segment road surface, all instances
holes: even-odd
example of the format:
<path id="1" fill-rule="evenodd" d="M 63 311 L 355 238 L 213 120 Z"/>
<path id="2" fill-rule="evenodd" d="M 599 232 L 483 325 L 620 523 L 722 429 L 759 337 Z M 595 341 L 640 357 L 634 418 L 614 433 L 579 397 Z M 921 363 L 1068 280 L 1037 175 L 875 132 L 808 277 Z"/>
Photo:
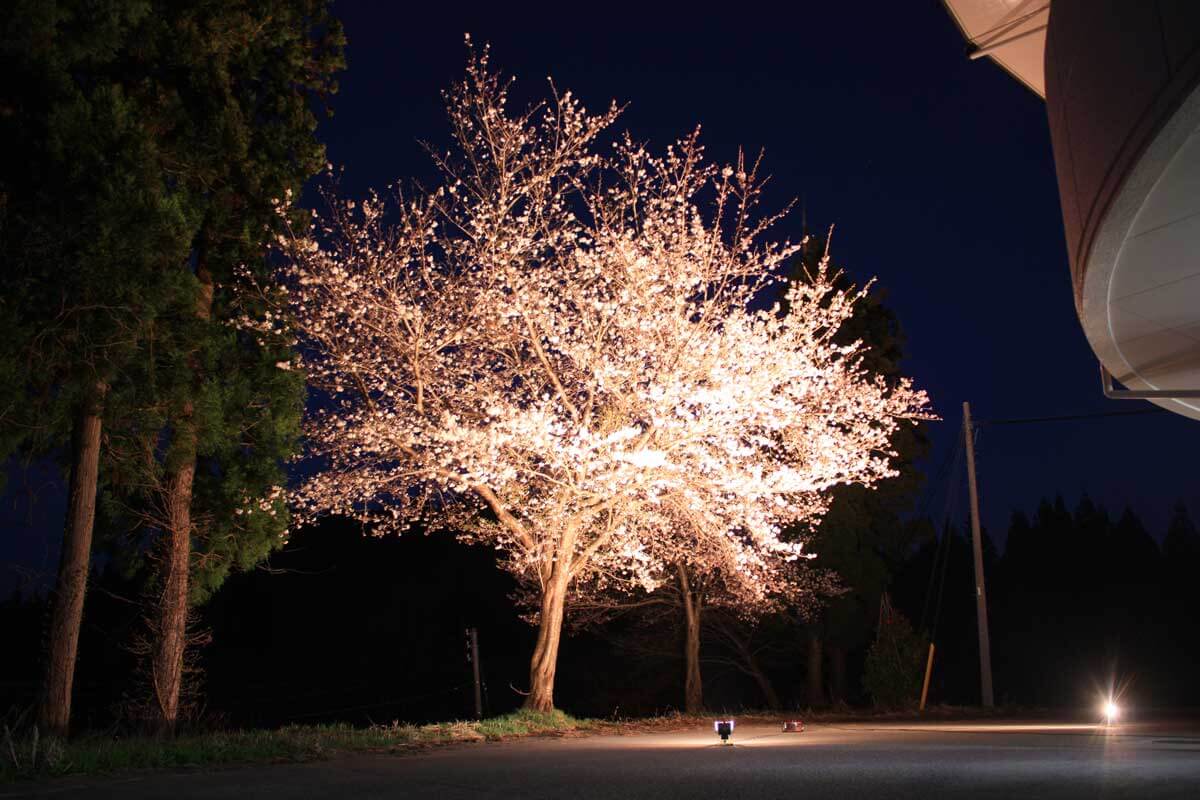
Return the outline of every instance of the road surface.
<path id="1" fill-rule="evenodd" d="M 457 745 L 401 754 L 354 755 L 316 763 L 129 775 L 105 779 L 70 779 L 0 787 L 0 798 L 51 797 L 61 800 L 101 797 L 142 798 L 327 798 L 365 800 L 380 798 L 435 798 L 445 800 L 496 798 L 591 800 L 630 800 L 634 798 L 759 798 L 875 800 L 885 798 L 1138 798 L 1200 798 L 1200 731 L 1142 725 L 1107 730 L 1098 726 L 1035 723 L 889 724 L 813 724 L 802 734 L 783 734 L 778 726 L 748 725 L 736 728 L 733 746 L 720 746 L 710 728 L 667 733 L 544 738 Z"/>

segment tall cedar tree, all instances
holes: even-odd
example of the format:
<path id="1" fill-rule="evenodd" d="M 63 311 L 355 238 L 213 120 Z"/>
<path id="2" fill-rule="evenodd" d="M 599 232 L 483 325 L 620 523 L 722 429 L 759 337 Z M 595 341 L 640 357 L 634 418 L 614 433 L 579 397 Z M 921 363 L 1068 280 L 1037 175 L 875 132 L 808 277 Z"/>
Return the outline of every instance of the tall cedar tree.
<path id="1" fill-rule="evenodd" d="M 168 3 L 148 38 L 162 47 L 148 56 L 170 76 L 160 91 L 172 95 L 180 110 L 175 133 L 180 153 L 180 186 L 203 210 L 187 265 L 194 277 L 191 301 L 162 333 L 165 345 L 154 365 L 158 378 L 154 407 L 162 419 L 134 441 L 157 443 L 159 458 L 143 460 L 151 467 L 133 504 L 142 528 L 158 534 L 151 550 L 155 567 L 150 625 L 150 714 L 160 731 L 173 732 L 180 713 L 188 611 L 218 587 L 231 568 L 252 566 L 281 544 L 289 521 L 282 494 L 283 462 L 295 450 L 303 404 L 303 377 L 291 368 L 292 354 L 286 328 L 249 333 L 230 324 L 235 319 L 265 320 L 270 297 L 257 291 L 271 282 L 265 251 L 280 229 L 278 202 L 295 194 L 325 163 L 324 147 L 314 136 L 318 111 L 337 89 L 333 75 L 343 67 L 343 32 L 323 0 L 249 0 L 245 2 Z"/>
<path id="2" fill-rule="evenodd" d="M 282 461 L 293 451 L 303 394 L 285 338 L 236 334 L 230 317 L 261 317 L 266 310 L 244 300 L 238 277 L 265 273 L 264 251 L 278 221 L 271 202 L 295 191 L 325 160 L 314 137 L 314 100 L 335 92 L 332 74 L 342 66 L 342 34 L 322 2 L 286 2 L 204 3 L 18 3 L 4 21 L 5 56 L 27 79 L 5 104 L 5 144 L 32 157 L 4 177 L 3 246 L 23 267 L 2 320 L 19 334 L 8 344 L 28 379 L 22 390 L 36 416 L 6 419 L 5 444 L 23 444 L 30 453 L 50 451 L 71 433 L 71 500 L 49 649 L 47 691 L 41 716 L 48 728 L 65 733 L 99 477 L 111 486 L 127 528 L 144 534 L 129 541 L 155 554 L 154 607 L 151 613 L 151 708 L 162 730 L 172 730 L 178 713 L 187 609 L 218 586 L 231 567 L 252 565 L 279 543 L 288 517 L 272 488 L 283 482 Z"/>
<path id="3" fill-rule="evenodd" d="M 7 374 L 0 405 L 0 440 L 7 455 L 19 450 L 32 459 L 51 452 L 61 454 L 69 475 L 68 512 L 48 638 L 44 693 L 39 714 L 43 728 L 63 735 L 67 732 L 75 660 L 88 573 L 103 432 L 129 408 L 138 404 L 139 385 L 127 379 L 143 356 L 151 327 L 186 295 L 189 276 L 177 266 L 186 262 L 198 213 L 164 178 L 165 149 L 158 133 L 166 111 L 143 82 L 130 78 L 128 53 L 140 46 L 137 31 L 152 14 L 146 3 L 59 3 L 19 0 L 0 8 L 0 53 L 6 78 L 0 91 L 0 146 L 9 155 L 0 174 L 0 257 L 6 267 L 6 287 L 0 302 L 1 366 Z"/>
<path id="4" fill-rule="evenodd" d="M 814 565 L 835 572 L 846 591 L 821 606 L 807 619 L 806 699 L 810 705 L 847 700 L 846 652 L 865 645 L 874 634 L 879 600 L 895 568 L 906 558 L 921 528 L 900 518 L 912 506 L 924 479 L 916 463 L 928 451 L 928 442 L 920 426 L 901 426 L 895 430 L 891 443 L 897 454 L 892 463 L 899 474 L 871 489 L 849 484 L 831 489 L 833 499 L 816 532 L 812 549 L 820 555 Z M 835 336 L 840 345 L 863 341 L 863 369 L 892 383 L 901 375 L 900 364 L 904 356 L 904 336 L 896 314 L 884 304 L 885 294 L 879 290 L 866 296 Z M 794 263 L 793 279 L 804 280 L 806 274 L 815 271 L 826 250 L 826 239 L 810 235 L 801 256 Z M 824 670 L 826 658 L 830 668 L 828 678 Z"/>

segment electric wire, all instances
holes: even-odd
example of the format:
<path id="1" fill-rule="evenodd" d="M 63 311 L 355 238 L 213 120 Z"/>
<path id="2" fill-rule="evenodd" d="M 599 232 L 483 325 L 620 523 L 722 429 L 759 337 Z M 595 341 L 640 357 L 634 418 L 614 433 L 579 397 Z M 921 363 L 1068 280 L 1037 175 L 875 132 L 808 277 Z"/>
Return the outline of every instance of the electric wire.
<path id="1" fill-rule="evenodd" d="M 934 479 L 931 483 L 931 491 L 927 494 L 917 515 L 916 519 L 928 518 L 933 499 L 937 496 L 938 489 L 943 487 L 944 482 L 948 477 L 952 464 L 956 461 L 960 443 L 956 440 L 951 445 L 945 455 Z M 936 573 L 936 563 L 941 546 L 941 542 L 939 538 L 938 551 L 935 555 L 935 563 L 931 571 L 924 599 L 919 629 L 925 630 L 928 619 L 929 606 L 934 587 L 934 580 Z M 937 538 L 937 530 L 935 526 L 934 535 Z"/>
<path id="2" fill-rule="evenodd" d="M 942 537 L 944 541 L 944 549 L 932 622 L 929 629 L 931 642 L 936 640 L 940 619 L 947 569 L 953 544 L 953 530 L 949 522 L 957 508 L 962 480 L 962 470 L 965 446 L 965 438 L 961 432 L 957 440 L 962 446 L 955 447 L 956 455 L 951 487 L 947 494 L 942 521 Z"/>
<path id="3" fill-rule="evenodd" d="M 940 532 L 934 532 L 938 539 L 924 598 L 919 629 L 926 632 L 931 643 L 936 641 L 939 626 L 947 572 L 951 555 L 953 532 L 950 523 L 952 513 L 957 507 L 965 448 L 965 428 L 960 428 L 951 450 L 943 460 L 936 479 L 931 484 L 931 491 L 926 497 L 917 518 L 926 516 L 939 487 L 949 478 L 949 486 L 945 492 Z M 1129 411 L 1095 412 L 1032 417 L 973 420 L 971 433 L 977 452 L 983 428 L 993 426 L 1016 425 L 1073 421 L 1114 417 L 1142 416 L 1169 413 L 1159 407 Z M 936 582 L 936 598 L 930 618 L 930 600 L 933 595 Z"/>
<path id="4" fill-rule="evenodd" d="M 1128 411 L 1098 412 L 1036 417 L 982 420 L 977 420 L 972 423 L 977 428 L 989 426 L 1028 424 L 1048 422 L 1069 421 L 1115 417 L 1125 417 L 1166 414 L 1171 412 L 1159 408 Z"/>
<path id="5" fill-rule="evenodd" d="M 934 593 L 934 585 L 937 568 L 943 547 L 944 531 L 950 515 L 952 505 L 955 501 L 961 475 L 959 474 L 963 456 L 963 440 L 961 427 L 945 457 L 933 486 L 942 488 L 943 505 L 942 514 L 936 517 L 929 514 L 933 499 L 938 495 L 937 487 L 927 495 L 920 516 L 929 518 L 934 527 L 934 535 L 938 542 L 923 605 L 919 629 L 928 630 L 930 599 Z M 939 524 L 943 530 L 938 530 Z"/>
<path id="6" fill-rule="evenodd" d="M 932 622 L 930 627 L 929 636 L 931 643 L 936 641 L 939 625 L 947 571 L 954 537 L 948 525 L 943 532 L 944 549 L 938 583 L 937 598 L 935 603 Z"/>

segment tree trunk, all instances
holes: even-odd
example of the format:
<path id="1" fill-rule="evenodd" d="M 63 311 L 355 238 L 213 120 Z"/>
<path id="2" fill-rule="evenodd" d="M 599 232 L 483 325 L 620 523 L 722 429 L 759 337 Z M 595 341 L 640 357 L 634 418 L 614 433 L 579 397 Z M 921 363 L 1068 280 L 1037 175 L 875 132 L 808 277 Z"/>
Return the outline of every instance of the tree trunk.
<path id="1" fill-rule="evenodd" d="M 829 653 L 830 681 L 830 701 L 836 703 L 846 703 L 846 649 L 840 645 L 831 644 L 828 649 Z"/>
<path id="2" fill-rule="evenodd" d="M 769 678 L 760 666 L 752 654 L 747 654 L 747 662 L 748 670 L 763 694 L 768 710 L 778 710 L 781 706 L 778 694 Z"/>
<path id="3" fill-rule="evenodd" d="M 523 708 L 541 711 L 550 711 L 554 709 L 553 694 L 557 657 L 563 621 L 564 607 L 569 579 L 569 567 L 561 557 L 554 565 L 549 579 L 544 583 L 537 641 L 530 665 L 530 691 Z"/>
<path id="4" fill-rule="evenodd" d="M 815 624 L 808 627 L 807 681 L 807 699 L 809 707 L 820 707 L 825 705 L 823 667 L 823 644 L 820 633 Z"/>
<path id="5" fill-rule="evenodd" d="M 701 603 L 699 597 L 693 594 L 686 567 L 681 564 L 677 567 L 685 619 L 685 641 L 684 645 L 685 665 L 685 712 L 691 714 L 700 714 L 703 709 L 703 697 L 699 655 L 700 647 Z"/>
<path id="6" fill-rule="evenodd" d="M 156 635 L 152 666 L 152 684 L 159 716 L 157 726 L 159 735 L 173 735 L 178 719 L 186 647 L 192 528 L 191 507 L 196 466 L 198 433 L 194 416 L 194 403 L 189 399 L 182 404 L 175 422 L 175 436 L 166 479 L 166 505 L 167 517 L 166 544 L 162 567 L 162 585 L 155 628 Z M 203 321 L 211 317 L 214 288 L 212 275 L 206 263 L 205 244 L 202 238 L 196 270 L 199 285 L 195 314 Z M 203 378 L 194 354 L 190 360 L 193 373 L 193 391 L 198 390 Z"/>
<path id="7" fill-rule="evenodd" d="M 94 522 L 102 421 L 101 414 L 106 385 L 97 384 L 94 395 L 79 412 L 72 430 L 72 458 L 67 516 L 50 626 L 44 693 L 39 713 L 40 724 L 50 733 L 66 737 L 69 730 L 73 680 L 81 622 L 88 577 Z"/>
<path id="8" fill-rule="evenodd" d="M 195 467 L 195 446 L 191 450 L 191 459 L 169 474 L 167 486 L 167 504 L 168 524 L 166 548 L 163 557 L 163 583 L 158 606 L 157 637 L 154 650 L 152 667 L 153 689 L 159 716 L 157 724 L 159 734 L 169 736 L 174 734 L 179 712 L 184 660 L 186 647 L 191 541 L 191 522 L 190 507 Z"/>

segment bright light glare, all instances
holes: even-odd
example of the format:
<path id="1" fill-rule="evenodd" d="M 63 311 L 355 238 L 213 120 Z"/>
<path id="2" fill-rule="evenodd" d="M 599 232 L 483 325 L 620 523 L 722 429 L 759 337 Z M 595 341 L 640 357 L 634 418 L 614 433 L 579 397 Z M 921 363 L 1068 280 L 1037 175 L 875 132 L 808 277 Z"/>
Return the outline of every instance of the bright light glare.
<path id="1" fill-rule="evenodd" d="M 1111 699 L 1104 704 L 1104 713 L 1106 720 L 1110 723 L 1114 722 L 1119 716 L 1120 712 L 1119 708 Z"/>

